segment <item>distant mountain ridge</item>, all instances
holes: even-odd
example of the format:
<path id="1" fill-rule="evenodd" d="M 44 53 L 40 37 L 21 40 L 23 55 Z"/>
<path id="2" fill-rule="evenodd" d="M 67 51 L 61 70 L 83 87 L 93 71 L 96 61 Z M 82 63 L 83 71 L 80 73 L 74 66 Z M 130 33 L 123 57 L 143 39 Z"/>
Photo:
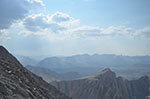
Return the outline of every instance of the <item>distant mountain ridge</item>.
<path id="1" fill-rule="evenodd" d="M 101 66 L 107 66 L 105 67 L 112 66 L 125 66 L 129 65 L 142 64 L 149 65 L 150 63 L 150 56 L 125 56 L 109 54 L 101 54 L 103 55 L 96 54 L 92 55 L 85 54 L 81 55 L 77 55 L 64 57 L 49 57 L 42 60 L 36 65 L 39 66 L 54 68 L 59 67 L 59 68 L 63 67 L 63 68 L 72 66 L 73 67 L 90 67 L 92 63 L 93 68 L 94 67 Z"/>
<path id="2" fill-rule="evenodd" d="M 34 66 L 29 66 L 29 65 L 24 68 L 26 68 L 30 71 L 41 77 L 46 81 L 49 82 L 53 81 L 68 80 L 72 80 L 80 77 L 80 75 L 76 72 L 70 72 L 62 73 L 58 73 L 47 68 L 38 67 Z"/>
<path id="3" fill-rule="evenodd" d="M 39 62 L 38 61 L 34 59 L 27 56 L 17 55 L 15 55 L 16 57 L 19 61 L 20 63 L 21 61 L 21 64 L 25 67 L 27 65 L 35 65 Z"/>
<path id="4" fill-rule="evenodd" d="M 59 91 L 53 86 L 47 83 L 41 78 L 30 72 L 21 65 L 17 59 L 13 56 L 2 46 L 0 46 L 0 99 L 71 99 L 64 94 Z"/>
<path id="5" fill-rule="evenodd" d="M 69 96 L 73 97 L 73 99 L 145 99 L 149 94 L 149 86 L 150 88 L 148 76 L 141 77 L 140 79 L 136 80 L 131 80 L 131 81 L 123 79 L 122 77 L 116 77 L 116 74 L 109 69 L 107 68 L 100 73 L 82 78 L 80 79 L 68 81 L 64 81 L 52 82 L 53 85 L 60 90 L 65 93 Z"/>
<path id="6" fill-rule="evenodd" d="M 135 79 L 146 74 L 150 71 L 150 56 L 125 56 L 109 54 L 105 54 L 101 55 L 97 54 L 92 55 L 85 54 L 81 55 L 77 55 L 65 57 L 49 57 L 42 60 L 36 65 L 40 67 L 48 68 L 57 72 L 61 72 L 61 71 L 65 72 L 74 71 L 79 73 L 80 74 L 84 76 L 86 75 L 90 75 L 94 73 L 98 72 L 102 70 L 106 67 L 108 67 L 110 68 L 117 73 L 117 74 L 129 79 Z"/>

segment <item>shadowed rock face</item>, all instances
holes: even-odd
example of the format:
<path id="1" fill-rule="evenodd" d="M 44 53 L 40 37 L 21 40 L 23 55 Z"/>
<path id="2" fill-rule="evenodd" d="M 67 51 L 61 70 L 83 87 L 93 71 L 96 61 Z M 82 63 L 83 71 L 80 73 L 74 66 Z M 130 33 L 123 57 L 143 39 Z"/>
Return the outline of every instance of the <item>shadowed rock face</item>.
<path id="1" fill-rule="evenodd" d="M 135 80 L 130 81 L 131 85 L 132 93 L 132 95 L 137 97 L 137 99 L 144 99 L 149 93 L 149 81 L 148 76 L 142 76 L 144 77 L 139 78 L 141 79 Z"/>
<path id="2" fill-rule="evenodd" d="M 41 78 L 32 73 L 27 70 L 18 62 L 16 58 L 11 55 L 4 47 L 0 46 L 0 99 L 69 99 L 69 98 L 59 91 L 53 86 L 47 83 Z"/>
<path id="3" fill-rule="evenodd" d="M 146 76 L 140 79 L 132 81 L 125 80 L 121 77 L 116 77 L 115 73 L 113 72 L 109 69 L 106 69 L 101 72 L 101 73 L 83 78 L 77 80 L 67 81 L 53 82 L 51 83 L 63 92 L 67 94 L 68 96 L 72 96 L 73 98 L 74 99 L 144 99 L 148 94 L 148 86 L 149 88 L 148 81 L 148 77 Z"/>
<path id="4" fill-rule="evenodd" d="M 146 98 L 146 99 L 150 99 L 150 71 L 148 75 L 149 83 L 149 94 Z"/>

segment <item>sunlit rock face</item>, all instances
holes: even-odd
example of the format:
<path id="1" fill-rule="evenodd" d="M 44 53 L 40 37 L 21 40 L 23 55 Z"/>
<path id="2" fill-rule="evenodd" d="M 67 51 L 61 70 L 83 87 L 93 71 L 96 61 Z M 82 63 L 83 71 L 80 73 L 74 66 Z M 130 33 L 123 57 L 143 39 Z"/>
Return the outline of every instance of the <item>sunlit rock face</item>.
<path id="1" fill-rule="evenodd" d="M 52 84 L 58 88 L 60 90 L 65 93 L 69 96 L 75 97 L 73 98 L 76 99 L 144 99 L 148 94 L 148 86 L 149 88 L 148 82 L 148 78 L 149 77 L 145 76 L 137 80 L 130 81 L 126 80 L 121 77 L 116 77 L 116 74 L 109 69 L 107 68 L 100 73 L 86 77 L 77 80 L 67 81 L 52 82 Z"/>
<path id="2" fill-rule="evenodd" d="M 51 85 L 47 83 L 41 78 L 32 73 L 27 70 L 18 62 L 16 58 L 11 55 L 4 47 L 0 46 L 0 99 L 69 99 L 69 98 L 59 91 L 54 87 Z"/>

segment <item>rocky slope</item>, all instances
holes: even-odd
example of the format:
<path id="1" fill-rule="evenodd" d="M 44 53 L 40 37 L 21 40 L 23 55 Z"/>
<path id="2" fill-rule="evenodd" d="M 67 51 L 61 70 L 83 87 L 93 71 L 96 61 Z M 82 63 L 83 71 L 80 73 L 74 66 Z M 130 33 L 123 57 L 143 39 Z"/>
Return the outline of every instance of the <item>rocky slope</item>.
<path id="1" fill-rule="evenodd" d="M 17 60 L 17 59 L 10 54 L 4 47 L 0 46 L 0 99 L 69 99 L 69 97 L 68 97 L 64 94 L 59 91 L 53 86 L 47 83 L 40 77 L 39 77 L 25 69 Z"/>
<path id="2" fill-rule="evenodd" d="M 116 77 L 115 73 L 113 72 L 109 69 L 106 69 L 101 72 L 101 73 L 83 78 L 81 79 L 76 80 L 68 81 L 52 82 L 52 84 L 65 93 L 69 96 L 73 97 L 73 99 L 146 99 L 144 98 L 148 95 L 149 81 L 149 80 L 147 76 L 141 78 L 137 80 L 130 81 L 126 80 L 121 77 Z"/>

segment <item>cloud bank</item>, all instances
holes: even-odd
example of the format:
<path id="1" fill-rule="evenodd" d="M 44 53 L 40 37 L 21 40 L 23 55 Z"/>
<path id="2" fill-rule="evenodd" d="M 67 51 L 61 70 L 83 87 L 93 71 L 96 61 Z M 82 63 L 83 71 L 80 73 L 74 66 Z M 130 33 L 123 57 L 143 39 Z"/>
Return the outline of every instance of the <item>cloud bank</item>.
<path id="1" fill-rule="evenodd" d="M 0 29 L 7 29 L 9 28 L 11 24 L 20 19 L 23 19 L 28 12 L 29 12 L 29 8 L 30 9 L 32 4 L 35 3 L 33 4 L 38 4 L 43 5 L 41 0 L 0 0 Z"/>
<path id="2" fill-rule="evenodd" d="M 0 0 L 0 34 L 1 38 L 6 34 L 8 34 L 8 30 L 13 23 L 16 23 L 18 26 L 18 28 L 22 29 L 21 34 L 25 36 L 34 35 L 41 35 L 52 38 L 80 37 L 85 37 L 83 38 L 90 37 L 107 37 L 120 36 L 139 37 L 150 38 L 150 27 L 147 27 L 149 26 L 140 29 L 136 29 L 124 26 L 110 26 L 106 28 L 99 27 L 97 26 L 93 26 L 81 25 L 79 19 L 74 18 L 71 16 L 65 13 L 60 12 L 56 12 L 52 14 L 36 14 L 28 15 L 29 12 L 36 6 L 45 6 L 42 0 Z"/>
<path id="3" fill-rule="evenodd" d="M 35 6 L 44 6 L 43 2 L 40 0 L 0 0 L 0 32 L 1 36 L 3 32 L 4 33 L 3 35 L 7 32 L 4 32 L 8 30 L 11 25 L 19 20 L 23 19 L 27 15 L 30 10 L 31 12 L 32 7 Z"/>
<path id="4" fill-rule="evenodd" d="M 44 35 L 50 37 L 54 36 L 57 37 L 61 38 L 72 37 L 85 37 L 83 38 L 90 37 L 105 37 L 122 36 L 126 36 L 134 38 L 137 37 L 141 37 L 150 38 L 150 27 L 145 27 L 140 29 L 136 29 L 124 26 L 110 26 L 106 28 L 99 27 L 93 26 L 84 26 L 80 25 L 80 20 L 78 19 L 76 19 L 67 14 L 61 12 L 57 12 L 55 13 L 50 15 L 40 14 L 35 14 L 27 17 L 21 22 L 21 26 L 26 30 L 21 33 L 22 34 L 26 36 L 33 35 Z"/>
<path id="5" fill-rule="evenodd" d="M 37 14 L 31 15 L 27 17 L 21 22 L 20 21 L 20 26 L 24 27 L 26 30 L 27 31 L 23 31 L 22 34 L 26 35 L 25 36 L 33 34 L 34 35 L 42 35 L 46 33 L 53 34 L 61 34 L 65 32 L 71 28 L 72 28 L 78 25 L 79 24 L 79 20 L 77 19 L 75 19 L 71 17 L 67 14 L 59 12 L 57 12 L 51 15 Z"/>

